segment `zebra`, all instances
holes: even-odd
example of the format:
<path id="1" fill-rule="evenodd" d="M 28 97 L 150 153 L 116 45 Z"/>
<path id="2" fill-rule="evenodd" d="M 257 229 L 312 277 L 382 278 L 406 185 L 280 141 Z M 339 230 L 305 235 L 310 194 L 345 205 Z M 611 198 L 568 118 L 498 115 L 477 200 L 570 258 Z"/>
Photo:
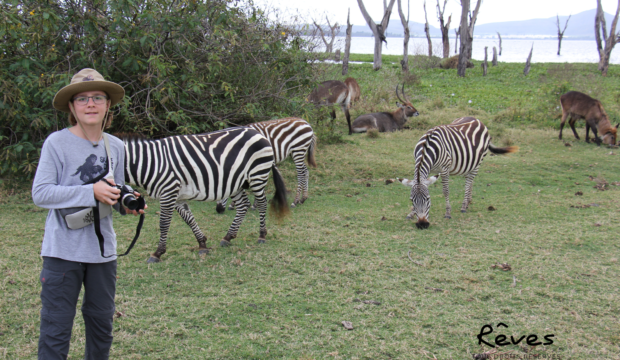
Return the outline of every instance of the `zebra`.
<path id="1" fill-rule="evenodd" d="M 151 255 L 147 263 L 159 262 L 166 249 L 166 241 L 172 215 L 175 209 L 192 230 L 199 244 L 199 254 L 208 254 L 209 250 L 206 245 L 207 239 L 198 226 L 187 202 L 188 200 L 215 201 L 230 197 L 238 204 L 235 218 L 228 231 L 220 243 L 221 246 L 229 246 L 235 237 L 249 207 L 249 201 L 245 190 L 249 189 L 255 194 L 258 205 L 260 222 L 259 243 L 264 243 L 266 236 L 265 218 L 267 207 L 265 191 L 270 172 L 272 171 L 276 191 L 270 206 L 280 219 L 288 213 L 285 184 L 274 162 L 273 150 L 269 142 L 256 130 L 244 127 L 236 127 L 204 134 L 174 136 L 158 140 L 153 140 L 127 135 L 119 135 L 124 142 L 126 151 L 125 178 L 126 182 L 140 186 L 152 197 L 160 200 L 160 239 L 156 252 Z"/>
<path id="2" fill-rule="evenodd" d="M 274 151 L 275 163 L 278 164 L 283 161 L 290 155 L 295 163 L 298 182 L 296 196 L 294 201 L 291 205 L 293 208 L 303 203 L 308 197 L 308 190 L 309 172 L 303 158 L 307 155 L 308 165 L 316 168 L 315 153 L 317 138 L 314 134 L 313 130 L 306 120 L 294 117 L 279 119 L 253 123 L 246 126 L 256 130 L 268 139 L 272 146 Z M 218 202 L 216 209 L 218 213 L 224 213 L 228 199 Z"/>
<path id="3" fill-rule="evenodd" d="M 478 172 L 481 162 L 489 150 L 495 154 L 506 154 L 518 151 L 518 147 L 514 146 L 503 148 L 497 148 L 490 143 L 490 138 L 486 126 L 479 120 L 473 117 L 462 117 L 455 120 L 450 125 L 443 125 L 432 128 L 421 137 L 415 148 L 415 168 L 413 180 L 402 179 L 401 183 L 412 188 L 410 199 L 413 204 L 413 209 L 406 219 L 412 219 L 417 216 L 416 228 L 425 229 L 429 227 L 429 213 L 431 202 L 428 186 L 435 182 L 440 175 L 442 181 L 443 191 L 446 201 L 446 211 L 445 218 L 451 219 L 451 207 L 449 201 L 449 175 L 464 175 L 466 179 L 464 200 L 460 211 L 465 213 L 472 200 L 472 191 L 473 181 Z M 439 172 L 438 176 L 429 176 L 430 172 Z"/>

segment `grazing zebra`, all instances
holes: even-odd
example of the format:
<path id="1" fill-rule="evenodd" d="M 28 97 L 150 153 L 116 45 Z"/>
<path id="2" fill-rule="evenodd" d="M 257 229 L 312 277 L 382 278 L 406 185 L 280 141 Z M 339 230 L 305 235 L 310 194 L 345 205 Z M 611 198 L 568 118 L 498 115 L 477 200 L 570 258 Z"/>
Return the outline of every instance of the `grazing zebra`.
<path id="1" fill-rule="evenodd" d="M 446 201 L 446 211 L 445 218 L 451 218 L 451 207 L 449 201 L 449 175 L 464 175 L 466 179 L 465 192 L 465 197 L 460 211 L 465 213 L 472 200 L 472 185 L 480 165 L 488 150 L 496 154 L 512 153 L 518 151 L 518 147 L 496 148 L 490 142 L 490 137 L 484 124 L 478 119 L 471 117 L 462 117 L 447 125 L 443 125 L 433 128 L 421 137 L 415 148 L 415 171 L 413 180 L 402 179 L 404 185 L 412 187 L 410 198 L 413 204 L 413 210 L 406 218 L 411 219 L 416 215 L 418 220 L 416 226 L 420 229 L 425 229 L 429 227 L 429 213 L 431 202 L 428 186 L 437 180 L 437 176 L 429 177 L 430 172 L 439 172 L 442 179 L 443 191 Z"/>
<path id="2" fill-rule="evenodd" d="M 301 204 L 308 198 L 308 190 L 309 172 L 304 160 L 307 153 L 308 164 L 313 167 L 317 167 L 314 154 L 317 140 L 312 128 L 304 119 L 291 117 L 254 123 L 247 126 L 256 130 L 262 134 L 272 145 L 274 153 L 275 163 L 278 164 L 283 161 L 290 155 L 295 163 L 298 182 L 295 200 L 291 205 L 291 207 Z M 216 209 L 218 213 L 223 213 L 228 199 L 217 203 Z"/>
<path id="3" fill-rule="evenodd" d="M 249 189 L 256 195 L 260 217 L 260 232 L 258 242 L 264 244 L 266 235 L 265 218 L 267 207 L 265 190 L 271 169 L 276 190 L 271 206 L 279 217 L 285 216 L 288 210 L 284 183 L 275 165 L 272 146 L 258 131 L 243 126 L 204 134 L 177 136 L 156 140 L 151 140 L 128 136 L 121 136 L 125 144 L 126 153 L 125 178 L 127 182 L 143 187 L 151 197 L 159 199 L 161 208 L 160 215 L 160 241 L 157 249 L 148 260 L 149 263 L 160 261 L 160 257 L 166 252 L 166 241 L 172 215 L 175 209 L 191 228 L 199 244 L 199 254 L 207 254 L 206 238 L 198 226 L 187 203 L 188 200 L 215 201 L 230 197 L 238 204 L 235 219 L 220 244 L 222 246 L 230 246 L 230 240 L 235 238 L 249 206 L 249 202 L 245 189 Z"/>

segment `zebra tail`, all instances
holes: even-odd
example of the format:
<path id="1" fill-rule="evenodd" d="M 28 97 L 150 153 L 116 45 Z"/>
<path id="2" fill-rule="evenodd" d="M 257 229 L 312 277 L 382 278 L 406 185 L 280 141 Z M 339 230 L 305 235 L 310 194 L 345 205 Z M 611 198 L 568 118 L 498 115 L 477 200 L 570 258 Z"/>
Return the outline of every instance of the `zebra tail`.
<path id="1" fill-rule="evenodd" d="M 283 179 L 275 164 L 272 167 L 273 178 L 275 189 L 275 193 L 270 205 L 271 211 L 275 213 L 278 221 L 283 219 L 285 217 L 290 213 L 288 202 L 286 195 L 286 187 Z"/>
<path id="2" fill-rule="evenodd" d="M 313 167 L 316 168 L 317 166 L 315 158 L 315 151 L 316 147 L 317 139 L 316 135 L 313 135 L 311 143 L 308 150 L 307 157 L 308 164 Z"/>
<path id="3" fill-rule="evenodd" d="M 489 149 L 492 153 L 497 154 L 503 154 L 514 153 L 518 151 L 519 149 L 519 147 L 517 146 L 513 146 L 502 148 L 495 147 L 493 144 L 489 144 Z"/>

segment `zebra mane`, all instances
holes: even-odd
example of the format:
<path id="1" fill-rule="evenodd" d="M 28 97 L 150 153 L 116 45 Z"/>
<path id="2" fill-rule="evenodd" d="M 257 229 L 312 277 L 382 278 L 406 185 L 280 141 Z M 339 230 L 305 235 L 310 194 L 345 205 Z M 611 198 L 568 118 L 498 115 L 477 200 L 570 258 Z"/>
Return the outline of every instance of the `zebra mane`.
<path id="1" fill-rule="evenodd" d="M 422 149 L 422 154 L 419 162 L 416 166 L 417 177 L 416 182 L 417 180 L 417 184 L 420 184 L 420 172 L 423 160 L 425 157 L 429 139 L 433 133 L 435 129 L 430 129 L 425 135 L 424 145 Z"/>
<path id="2" fill-rule="evenodd" d="M 130 142 L 134 140 L 149 140 L 146 136 L 141 134 L 135 133 L 115 133 L 113 135 L 124 141 L 126 140 Z"/>

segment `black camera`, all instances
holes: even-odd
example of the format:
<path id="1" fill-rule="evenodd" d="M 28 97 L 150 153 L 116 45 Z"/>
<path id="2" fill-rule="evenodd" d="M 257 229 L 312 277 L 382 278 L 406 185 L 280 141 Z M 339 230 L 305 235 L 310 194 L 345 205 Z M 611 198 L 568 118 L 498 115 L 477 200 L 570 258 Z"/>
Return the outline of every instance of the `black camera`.
<path id="1" fill-rule="evenodd" d="M 134 190 L 128 185 L 112 185 L 110 186 L 115 187 L 120 190 L 120 202 L 122 205 L 130 210 L 140 210 L 145 208 L 145 200 L 141 197 L 136 198 L 134 195 Z"/>

